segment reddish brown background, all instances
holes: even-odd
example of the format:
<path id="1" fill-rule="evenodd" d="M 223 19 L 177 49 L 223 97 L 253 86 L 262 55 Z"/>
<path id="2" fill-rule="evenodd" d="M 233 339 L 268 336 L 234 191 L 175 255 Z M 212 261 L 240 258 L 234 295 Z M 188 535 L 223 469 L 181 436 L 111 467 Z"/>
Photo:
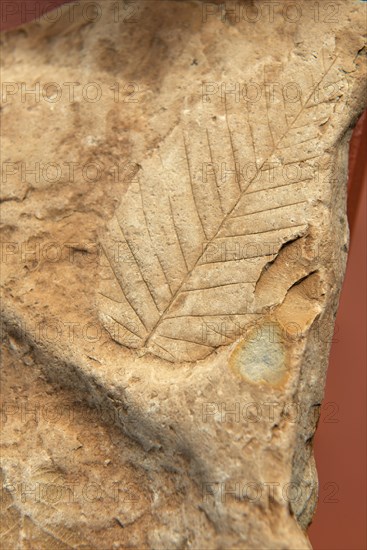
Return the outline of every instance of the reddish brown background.
<path id="1" fill-rule="evenodd" d="M 346 276 L 342 291 L 328 373 L 326 391 L 315 441 L 315 453 L 320 485 L 319 505 L 309 534 L 314 550 L 367 550 L 366 527 L 366 395 L 366 281 L 367 277 L 366 234 L 367 172 L 365 158 L 367 151 L 367 110 L 360 120 L 353 135 L 350 154 L 350 172 L 348 188 L 348 214 L 351 231 L 351 242 Z M 14 5 L 14 14 L 2 13 L 0 20 L 0 30 L 12 28 L 33 18 L 31 9 L 37 4 L 46 10 L 62 5 L 66 0 L 6 0 Z M 27 12 L 22 15 L 19 7 L 27 5 Z"/>
<path id="2" fill-rule="evenodd" d="M 315 438 L 315 455 L 320 484 L 320 498 L 313 524 L 308 531 L 314 550 L 367 550 L 366 527 L 366 335 L 366 281 L 367 277 L 366 236 L 367 171 L 366 167 L 367 137 L 367 110 L 356 127 L 351 143 L 348 200 L 348 213 L 351 232 L 351 239 L 346 276 L 342 290 L 328 372 L 325 397 L 318 429 Z M 336 404 L 327 406 L 327 402 Z M 331 493 L 335 490 L 339 491 L 335 494 Z M 334 414 L 337 406 L 339 410 Z"/>

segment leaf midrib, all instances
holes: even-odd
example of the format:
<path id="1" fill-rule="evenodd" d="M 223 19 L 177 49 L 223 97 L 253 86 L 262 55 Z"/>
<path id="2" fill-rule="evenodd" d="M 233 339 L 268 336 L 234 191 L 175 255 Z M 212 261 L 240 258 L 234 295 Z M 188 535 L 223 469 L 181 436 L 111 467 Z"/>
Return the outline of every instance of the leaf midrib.
<path id="1" fill-rule="evenodd" d="M 156 323 L 152 328 L 142 344 L 143 347 L 147 347 L 162 322 L 166 319 L 166 314 L 172 306 L 201 259 L 204 255 L 207 249 L 217 237 L 224 225 L 238 205 L 240 201 L 246 194 L 249 188 L 257 177 L 257 173 L 249 182 L 246 188 L 240 192 L 238 199 L 233 206 L 224 217 L 213 237 L 208 241 L 191 269 L 187 273 L 165 309 L 164 310 Z M 306 108 L 315 91 L 327 75 L 337 60 L 337 56 L 335 58 L 325 72 L 322 77 L 312 89 L 304 104 L 290 125 L 279 139 L 261 165 L 257 172 L 261 171 L 264 166 L 278 148 L 280 143 L 287 135 Z M 230 129 L 228 123 L 227 102 L 225 100 L 225 115 L 229 133 Z M 231 141 L 232 139 L 231 133 L 230 135 Z"/>

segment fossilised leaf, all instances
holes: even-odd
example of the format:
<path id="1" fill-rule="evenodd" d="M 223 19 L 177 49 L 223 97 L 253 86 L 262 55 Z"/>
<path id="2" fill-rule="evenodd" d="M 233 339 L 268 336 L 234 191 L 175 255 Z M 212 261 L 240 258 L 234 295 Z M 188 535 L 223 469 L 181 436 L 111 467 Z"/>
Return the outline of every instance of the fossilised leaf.
<path id="1" fill-rule="evenodd" d="M 311 218 L 308 183 L 318 177 L 318 165 L 323 159 L 319 146 L 320 130 L 335 109 L 336 103 L 328 98 L 320 98 L 319 90 L 325 80 L 341 81 L 335 61 L 327 56 L 321 69 L 318 62 L 310 63 L 310 86 L 303 98 L 290 102 L 276 102 L 266 93 L 253 105 L 224 97 L 224 101 L 214 104 L 210 97 L 182 113 L 182 121 L 149 157 L 143 161 L 103 239 L 103 248 L 112 272 L 101 284 L 100 307 L 102 321 L 114 339 L 125 346 L 152 353 L 169 361 L 192 361 L 204 358 L 220 345 L 231 343 L 235 339 L 234 328 L 253 322 L 264 313 L 257 303 L 256 284 L 266 264 L 273 260 L 283 244 L 305 234 Z M 291 64 L 281 75 L 281 82 L 289 83 L 292 73 Z M 265 135 L 273 145 L 265 149 L 263 144 Z M 267 120 L 265 125 L 258 120 Z"/>
<path id="2" fill-rule="evenodd" d="M 8 488 L 4 482 L 4 478 L 1 471 L 2 486 L 1 503 L 1 520 L 0 543 L 5 545 L 3 548 L 9 547 L 18 548 L 26 541 L 27 547 L 45 550 L 52 548 L 56 550 L 67 550 L 75 548 L 95 548 L 81 540 L 77 534 L 67 528 L 61 523 L 58 526 L 53 523 L 48 527 L 48 523 L 52 517 L 53 510 L 49 503 L 45 503 L 39 502 L 42 512 L 34 513 L 35 517 L 31 517 L 22 513 L 17 506 L 11 494 L 15 487 L 11 486 Z M 26 500 L 26 492 L 30 493 L 30 487 L 23 483 L 23 499 Z"/>

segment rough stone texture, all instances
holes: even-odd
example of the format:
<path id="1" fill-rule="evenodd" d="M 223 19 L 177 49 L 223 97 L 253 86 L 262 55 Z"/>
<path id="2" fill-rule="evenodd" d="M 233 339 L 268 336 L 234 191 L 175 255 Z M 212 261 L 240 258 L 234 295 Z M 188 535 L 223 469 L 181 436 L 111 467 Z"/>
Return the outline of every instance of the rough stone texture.
<path id="1" fill-rule="evenodd" d="M 158 0 L 119 6 L 105 1 L 95 22 L 84 1 L 71 13 L 66 5 L 54 22 L 33 23 L 2 35 L 4 93 L 2 98 L 3 150 L 2 180 L 3 370 L 3 543 L 5 548 L 242 548 L 297 549 L 310 547 L 305 530 L 312 518 L 317 498 L 317 483 L 312 450 L 339 293 L 345 268 L 348 234 L 345 210 L 348 142 L 352 128 L 364 106 L 365 59 L 364 34 L 365 6 L 355 1 L 339 2 L 335 13 L 326 5 L 302 1 L 288 11 L 278 7 L 271 18 L 268 3 L 227 2 L 227 15 L 221 3 Z M 23 82 L 28 89 L 40 82 L 39 96 L 25 93 Z M 90 102 L 96 89 L 102 94 L 98 101 Z"/>

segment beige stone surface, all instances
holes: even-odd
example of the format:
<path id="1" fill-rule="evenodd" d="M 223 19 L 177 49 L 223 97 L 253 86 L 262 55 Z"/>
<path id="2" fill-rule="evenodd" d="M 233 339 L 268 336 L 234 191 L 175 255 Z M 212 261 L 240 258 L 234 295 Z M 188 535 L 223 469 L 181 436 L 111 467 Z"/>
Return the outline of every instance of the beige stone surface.
<path id="1" fill-rule="evenodd" d="M 141 0 L 128 4 L 105 1 L 91 8 L 85 0 L 54 12 L 54 17 L 2 34 L 2 312 L 4 345 L 2 403 L 3 447 L 2 542 L 5 548 L 99 548 L 290 549 L 311 548 L 306 532 L 317 502 L 317 479 L 311 447 L 321 402 L 337 304 L 347 256 L 346 186 L 348 144 L 352 128 L 365 105 L 365 6 L 360 2 L 314 3 L 303 1 L 273 8 L 266 2 L 218 2 Z"/>

